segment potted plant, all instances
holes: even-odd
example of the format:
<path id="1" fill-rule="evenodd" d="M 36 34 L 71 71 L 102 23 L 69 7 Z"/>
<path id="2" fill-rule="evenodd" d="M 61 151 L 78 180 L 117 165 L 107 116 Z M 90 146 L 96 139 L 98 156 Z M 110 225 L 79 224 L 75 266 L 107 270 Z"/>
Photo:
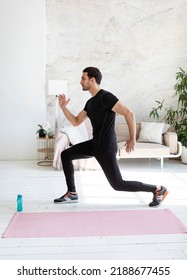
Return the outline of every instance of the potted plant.
<path id="1" fill-rule="evenodd" d="M 46 137 L 47 133 L 45 129 L 44 129 L 42 125 L 38 124 L 39 128 L 36 133 L 37 134 L 38 132 L 39 137 Z"/>
<path id="2" fill-rule="evenodd" d="M 177 98 L 177 103 L 176 107 L 169 107 L 165 109 L 165 118 L 166 122 L 170 124 L 178 135 L 178 139 L 182 144 L 182 153 L 181 158 L 182 162 L 187 164 L 187 73 L 181 68 L 180 67 L 180 71 L 176 73 L 176 83 L 174 86 L 175 93 L 172 97 Z M 162 110 L 164 103 L 164 99 L 162 102 L 158 101 L 156 101 L 157 105 L 157 107 L 153 108 L 152 109 L 150 113 L 150 117 L 153 117 L 159 120 L 160 116 L 158 112 Z"/>
<path id="3" fill-rule="evenodd" d="M 36 133 L 37 134 L 38 132 L 39 136 L 40 137 L 47 137 L 51 138 L 55 136 L 54 135 L 52 131 L 51 132 L 51 127 L 50 123 L 46 122 L 44 125 L 38 124 L 39 128 Z"/>

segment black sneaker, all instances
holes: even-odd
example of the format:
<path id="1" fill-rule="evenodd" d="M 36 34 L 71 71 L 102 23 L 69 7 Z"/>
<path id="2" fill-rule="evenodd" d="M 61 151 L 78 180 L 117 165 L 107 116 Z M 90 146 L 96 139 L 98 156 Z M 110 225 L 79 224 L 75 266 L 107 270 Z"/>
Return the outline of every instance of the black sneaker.
<path id="1" fill-rule="evenodd" d="M 152 202 L 150 203 L 149 204 L 150 207 L 159 207 L 162 203 L 166 196 L 167 196 L 168 192 L 166 188 L 162 186 L 160 191 L 155 192 L 155 194 L 154 194 Z"/>
<path id="2" fill-rule="evenodd" d="M 58 204 L 62 203 L 60 204 L 70 203 L 74 203 L 78 202 L 78 195 L 77 193 L 73 194 L 69 192 L 66 193 L 66 194 L 59 198 L 55 199 L 54 198 L 54 203 L 60 203 Z"/>

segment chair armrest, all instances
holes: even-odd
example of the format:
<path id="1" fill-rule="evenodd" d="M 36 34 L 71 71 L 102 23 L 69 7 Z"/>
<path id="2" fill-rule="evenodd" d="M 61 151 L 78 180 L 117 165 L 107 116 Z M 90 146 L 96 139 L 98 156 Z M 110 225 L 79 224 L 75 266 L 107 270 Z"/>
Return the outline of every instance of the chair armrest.
<path id="1" fill-rule="evenodd" d="M 176 133 L 177 132 L 166 132 L 163 136 L 164 145 L 170 148 L 170 154 L 177 154 L 178 152 L 178 137 Z"/>

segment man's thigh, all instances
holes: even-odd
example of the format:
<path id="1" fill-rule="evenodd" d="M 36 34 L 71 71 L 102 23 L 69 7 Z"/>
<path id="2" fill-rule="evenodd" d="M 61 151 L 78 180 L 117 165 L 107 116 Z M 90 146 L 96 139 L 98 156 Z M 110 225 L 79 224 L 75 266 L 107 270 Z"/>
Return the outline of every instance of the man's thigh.
<path id="1" fill-rule="evenodd" d="M 61 153 L 61 156 L 67 158 L 71 160 L 76 159 L 86 158 L 93 157 L 93 150 L 92 141 L 90 140 L 83 142 L 72 146 L 67 149 Z"/>

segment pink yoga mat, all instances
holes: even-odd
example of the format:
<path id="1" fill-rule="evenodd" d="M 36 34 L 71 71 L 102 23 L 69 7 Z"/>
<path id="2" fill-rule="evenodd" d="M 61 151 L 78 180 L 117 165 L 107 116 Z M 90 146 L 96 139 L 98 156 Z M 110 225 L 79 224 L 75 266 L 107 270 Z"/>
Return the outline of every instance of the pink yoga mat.
<path id="1" fill-rule="evenodd" d="M 153 209 L 155 210 L 135 210 L 113 211 L 62 212 L 29 213 L 19 212 L 14 215 L 2 237 L 7 238 L 34 238 L 57 237 L 75 237 L 98 236 L 111 236 L 134 235 L 166 234 L 177 234 L 186 233 L 187 229 L 183 223 L 168 209 L 163 209 L 159 210 Z"/>

